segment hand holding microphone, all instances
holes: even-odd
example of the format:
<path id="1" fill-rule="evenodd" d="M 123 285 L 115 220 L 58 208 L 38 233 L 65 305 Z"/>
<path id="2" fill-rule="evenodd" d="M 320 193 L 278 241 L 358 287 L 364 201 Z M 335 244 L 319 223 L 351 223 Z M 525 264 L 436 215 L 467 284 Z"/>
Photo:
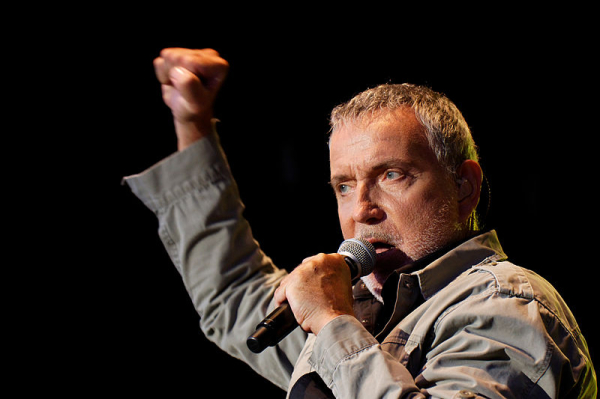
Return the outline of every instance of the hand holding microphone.
<path id="1" fill-rule="evenodd" d="M 321 254 L 308 258 L 282 281 L 275 294 L 275 300 L 281 304 L 258 325 L 256 331 L 247 340 L 248 347 L 255 353 L 260 353 L 268 346 L 274 346 L 299 325 L 306 331 L 317 334 L 324 325 L 333 318 L 343 314 L 353 314 L 353 301 L 351 289 L 351 282 L 372 272 L 375 261 L 375 250 L 369 242 L 357 239 L 349 239 L 342 243 L 337 254 Z"/>

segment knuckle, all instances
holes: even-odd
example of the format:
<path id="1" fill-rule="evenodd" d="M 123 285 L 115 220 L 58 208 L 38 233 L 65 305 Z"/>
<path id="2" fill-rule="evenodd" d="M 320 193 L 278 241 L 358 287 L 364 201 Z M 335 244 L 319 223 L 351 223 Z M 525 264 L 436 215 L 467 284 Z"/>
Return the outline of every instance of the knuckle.
<path id="1" fill-rule="evenodd" d="M 303 261 L 303 265 L 306 269 L 307 271 L 309 270 L 313 273 L 318 273 L 323 267 L 326 261 L 326 257 L 327 255 L 323 253 L 318 254 L 308 258 Z"/>
<path id="2" fill-rule="evenodd" d="M 221 77 L 227 73 L 230 67 L 228 61 L 221 57 L 217 51 L 213 49 L 196 49 L 166 48 L 161 50 L 160 55 L 155 61 L 155 67 L 165 63 L 170 66 L 183 66 L 189 69 L 193 72 L 200 72 L 209 73 L 209 75 L 220 75 Z"/>
<path id="3" fill-rule="evenodd" d="M 216 62 L 219 67 L 224 71 L 227 71 L 229 68 L 230 67 L 229 62 L 224 59 L 219 57 L 217 61 Z"/>
<path id="4" fill-rule="evenodd" d="M 219 52 L 216 50 L 212 48 L 206 48 L 201 50 L 199 50 L 207 54 L 209 54 L 215 56 L 219 56 Z"/>
<path id="5" fill-rule="evenodd" d="M 198 78 L 192 73 L 184 69 L 178 69 L 183 72 L 179 74 L 177 81 L 178 79 L 178 83 L 182 86 L 188 87 L 194 84 L 198 81 Z"/>
<path id="6" fill-rule="evenodd" d="M 178 51 L 178 49 L 174 48 L 164 48 L 159 53 L 161 58 L 167 59 L 174 58 Z"/>
<path id="7" fill-rule="evenodd" d="M 275 299 L 281 299 L 281 298 L 284 294 L 284 288 L 281 286 L 280 286 L 275 290 L 274 295 Z"/>
<path id="8" fill-rule="evenodd" d="M 315 256 L 315 261 L 319 263 L 320 265 L 324 265 L 328 264 L 329 260 L 329 255 L 324 253 L 320 253 Z"/>

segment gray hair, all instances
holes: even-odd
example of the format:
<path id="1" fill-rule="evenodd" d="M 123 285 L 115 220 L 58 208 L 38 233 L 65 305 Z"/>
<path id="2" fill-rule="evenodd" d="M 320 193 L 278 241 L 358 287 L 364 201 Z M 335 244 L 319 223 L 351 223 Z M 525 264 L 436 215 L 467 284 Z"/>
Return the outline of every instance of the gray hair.
<path id="1" fill-rule="evenodd" d="M 445 167 L 454 176 L 458 167 L 467 159 L 478 161 L 477 149 L 468 126 L 463 116 L 456 106 L 445 96 L 426 87 L 406 83 L 404 84 L 384 84 L 360 93 L 346 103 L 339 105 L 332 110 L 330 124 L 332 133 L 342 125 L 349 122 L 358 122 L 367 120 L 375 116 L 378 111 L 385 110 L 392 110 L 405 106 L 413 108 L 417 118 L 424 127 L 429 144 L 441 165 Z"/>
<path id="2" fill-rule="evenodd" d="M 339 105 L 332 110 L 330 122 L 331 134 L 346 123 L 357 123 L 370 121 L 382 111 L 390 111 L 403 107 L 410 107 L 414 110 L 417 120 L 423 125 L 428 142 L 438 161 L 448 172 L 451 177 L 456 178 L 458 168 L 466 160 L 478 161 L 477 148 L 472 137 L 470 129 L 463 116 L 454 103 L 441 93 L 436 92 L 427 87 L 404 83 L 406 84 L 384 84 L 360 93 L 346 103 Z M 479 229 L 479 217 L 475 208 L 467 222 L 470 230 L 475 231 Z"/>

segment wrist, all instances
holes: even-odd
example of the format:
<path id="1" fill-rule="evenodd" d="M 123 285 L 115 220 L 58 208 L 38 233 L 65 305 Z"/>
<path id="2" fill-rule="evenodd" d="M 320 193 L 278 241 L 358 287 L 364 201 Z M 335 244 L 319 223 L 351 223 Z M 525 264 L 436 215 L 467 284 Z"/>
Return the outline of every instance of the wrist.
<path id="1" fill-rule="evenodd" d="M 330 313 L 321 317 L 321 318 L 312 325 L 311 332 L 317 336 L 321 330 L 327 325 L 337 318 L 341 316 L 348 316 L 355 317 L 353 313 L 347 313 L 338 312 L 334 313 Z"/>
<path id="2" fill-rule="evenodd" d="M 213 132 L 213 123 L 209 118 L 208 122 L 199 122 L 187 121 L 183 122 L 176 120 L 174 121 L 177 140 L 178 151 L 182 151 L 197 141 L 209 135 Z"/>

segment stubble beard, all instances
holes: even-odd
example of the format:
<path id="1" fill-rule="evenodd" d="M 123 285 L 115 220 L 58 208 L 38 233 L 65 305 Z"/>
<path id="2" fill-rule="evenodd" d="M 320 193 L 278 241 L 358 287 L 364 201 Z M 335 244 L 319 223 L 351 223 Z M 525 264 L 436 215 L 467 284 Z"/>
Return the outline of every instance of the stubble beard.
<path id="1" fill-rule="evenodd" d="M 398 269 L 439 250 L 458 238 L 462 227 L 453 222 L 452 211 L 448 201 L 439 206 L 433 217 L 425 217 L 427 220 L 420 220 L 422 227 L 414 237 L 403 237 L 396 230 L 390 231 L 383 227 L 373 226 L 366 226 L 357 234 L 360 238 L 373 239 L 393 245 L 394 249 L 378 254 L 374 272 L 361 278 L 365 285 L 379 302 L 383 303 L 382 291 L 383 285 L 391 273 Z"/>

